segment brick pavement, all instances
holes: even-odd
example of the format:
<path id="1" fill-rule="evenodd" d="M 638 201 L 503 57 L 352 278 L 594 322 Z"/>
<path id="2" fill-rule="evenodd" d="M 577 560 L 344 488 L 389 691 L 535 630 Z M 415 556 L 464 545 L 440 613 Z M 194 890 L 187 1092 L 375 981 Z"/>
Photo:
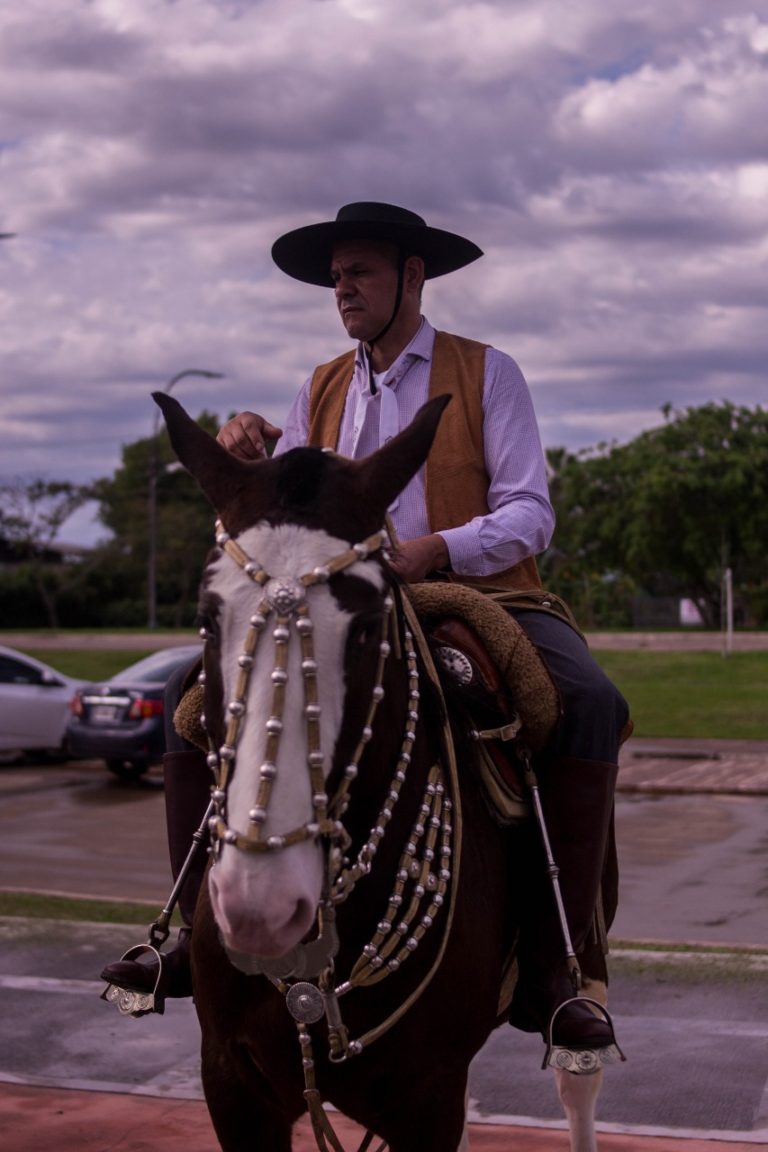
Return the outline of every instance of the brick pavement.
<path id="1" fill-rule="evenodd" d="M 647 792 L 666 793 L 705 792 L 714 794 L 751 795 L 768 794 L 768 741 L 707 740 L 685 739 L 640 739 L 632 738 L 621 750 L 618 789 L 624 792 Z"/>
<path id="2" fill-rule="evenodd" d="M 66 1152 L 173 1152 L 210 1152 L 217 1143 L 203 1102 L 142 1096 L 0 1085 L 0 1123 L 4 1152 L 50 1152 L 51 1147 Z M 470 1124 L 471 1152 L 567 1152 L 569 1145 L 568 1133 L 560 1129 L 520 1127 L 506 1124 Z M 755 1143 L 600 1132 L 600 1152 L 754 1152 Z M 364 1132 L 342 1116 L 333 1115 L 332 1123 L 345 1149 L 357 1149 Z M 302 1121 L 295 1130 L 293 1152 L 317 1152 L 308 1122 Z M 17 1141 L 13 1132 L 24 1133 Z"/>

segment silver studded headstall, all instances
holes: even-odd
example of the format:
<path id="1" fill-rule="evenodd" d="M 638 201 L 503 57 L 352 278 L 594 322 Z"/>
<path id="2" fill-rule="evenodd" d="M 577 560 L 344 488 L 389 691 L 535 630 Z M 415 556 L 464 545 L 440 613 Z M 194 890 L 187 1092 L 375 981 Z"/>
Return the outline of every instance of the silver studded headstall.
<path id="1" fill-rule="evenodd" d="M 386 535 L 377 533 L 304 576 L 275 578 L 249 557 L 217 522 L 217 543 L 262 591 L 262 597 L 249 621 L 233 697 L 228 703 L 224 744 L 209 753 L 208 762 L 216 776 L 210 832 L 215 854 L 226 843 L 247 851 L 277 851 L 304 840 L 324 837 L 330 845 L 323 899 L 318 909 L 319 937 L 276 962 L 229 956 L 244 972 L 267 975 L 285 995 L 300 1034 L 307 1087 L 311 1088 L 313 1060 L 307 1024 L 325 1013 L 328 1021 L 329 1058 L 336 1063 L 357 1055 L 393 1025 L 411 1001 L 357 1039 L 351 1039 L 341 1017 L 339 1000 L 354 989 L 369 986 L 398 970 L 440 916 L 452 878 L 453 806 L 450 791 L 457 792 L 455 779 L 449 787 L 440 761 L 429 770 L 417 816 L 402 851 L 385 912 L 346 980 L 335 985 L 333 961 L 338 941 L 335 929 L 335 906 L 346 900 L 359 881 L 369 874 L 407 777 L 419 719 L 419 665 L 413 632 L 406 626 L 402 637 L 407 668 L 408 702 L 400 749 L 392 778 L 373 828 L 353 860 L 344 856 L 350 842 L 342 821 L 350 801 L 350 787 L 365 749 L 372 737 L 375 712 L 384 695 L 383 678 L 392 638 L 401 650 L 392 596 L 385 596 L 377 669 L 366 718 L 353 753 L 332 800 L 325 793 L 325 758 L 321 747 L 316 665 L 306 591 L 380 549 Z M 276 771 L 288 673 L 288 647 L 294 630 L 300 640 L 307 742 L 307 758 L 313 796 L 313 819 L 285 834 L 264 836 L 264 827 Z M 256 797 L 246 833 L 229 828 L 226 821 L 227 786 L 233 770 L 255 651 L 271 619 L 275 652 L 272 708 L 266 724 L 267 742 Z M 452 918 L 453 888 L 439 950 L 416 995 L 428 985 L 441 962 Z M 307 982 L 317 975 L 319 987 Z"/>
<path id="2" fill-rule="evenodd" d="M 385 597 L 378 665 L 367 717 L 356 751 L 331 804 L 325 790 L 325 756 L 321 746 L 320 727 L 321 708 L 318 700 L 317 665 L 314 652 L 313 629 L 306 593 L 310 587 L 327 582 L 335 574 L 368 557 L 382 546 L 385 534 L 378 532 L 305 575 L 273 577 L 257 562 L 248 556 L 217 520 L 216 542 L 264 593 L 251 618 L 238 663 L 239 669 L 233 697 L 227 704 L 227 720 L 223 745 L 209 752 L 208 763 L 217 777 L 213 797 L 215 812 L 209 823 L 214 852 L 220 851 L 222 842 L 250 852 L 277 851 L 305 840 L 325 837 L 344 848 L 347 837 L 340 818 L 347 804 L 346 795 L 366 743 L 370 740 L 376 709 L 384 693 L 382 685 L 385 662 L 390 649 L 387 637 L 393 604 L 391 596 Z M 301 668 L 304 690 L 304 712 L 307 734 L 307 764 L 312 788 L 313 819 L 284 834 L 264 836 L 263 832 L 276 773 L 288 677 L 288 648 L 294 630 L 301 645 Z M 275 649 L 272 704 L 266 728 L 265 758 L 259 769 L 258 792 L 249 814 L 249 828 L 245 833 L 228 827 L 226 819 L 227 786 L 234 767 L 237 744 L 245 712 L 249 680 L 257 646 L 271 619 Z"/>

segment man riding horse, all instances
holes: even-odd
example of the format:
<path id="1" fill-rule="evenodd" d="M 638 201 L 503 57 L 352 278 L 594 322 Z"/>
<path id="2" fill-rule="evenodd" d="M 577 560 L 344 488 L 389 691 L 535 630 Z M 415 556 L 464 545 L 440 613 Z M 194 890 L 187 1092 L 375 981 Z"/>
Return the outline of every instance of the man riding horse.
<path id="1" fill-rule="evenodd" d="M 271 251 L 278 268 L 299 281 L 332 289 L 343 325 L 357 348 L 316 369 L 294 400 L 284 431 L 248 411 L 223 426 L 218 440 L 233 454 L 249 461 L 263 456 L 270 441 L 278 454 L 303 445 L 328 447 L 348 457 L 366 457 L 408 424 L 428 397 L 448 392 L 453 398 L 426 465 L 407 486 L 389 510 L 396 537 L 389 551 L 389 564 L 405 582 L 447 579 L 496 595 L 533 642 L 545 662 L 560 697 L 560 721 L 536 764 L 550 844 L 559 869 L 563 903 L 574 950 L 600 951 L 595 924 L 602 912 L 600 886 L 610 842 L 619 745 L 628 719 L 627 703 L 595 662 L 567 612 L 543 592 L 534 557 L 548 546 L 554 525 L 541 443 L 529 391 L 519 367 L 509 356 L 489 346 L 435 330 L 420 311 L 424 281 L 455 271 L 481 257 L 481 249 L 463 237 L 430 226 L 412 211 L 381 203 L 353 203 L 340 208 L 335 220 L 299 228 L 278 238 Z M 544 866 L 526 874 L 518 952 L 519 977 L 508 1019 L 516 1028 L 537 1032 L 568 1048 L 597 1049 L 614 1042 L 610 1025 L 577 1000 L 566 963 L 561 920 Z M 178 872 L 207 801 L 211 781 L 204 755 L 170 730 L 165 766 L 169 835 L 174 873 Z M 182 929 L 177 949 L 162 958 L 161 996 L 189 995 L 188 929 Z M 125 959 L 104 969 L 103 979 L 141 992 L 155 987 L 157 964 Z M 203 854 L 181 894 L 181 912 L 189 924 L 204 864 Z M 169 698 L 178 698 L 180 684 L 169 685 Z"/>

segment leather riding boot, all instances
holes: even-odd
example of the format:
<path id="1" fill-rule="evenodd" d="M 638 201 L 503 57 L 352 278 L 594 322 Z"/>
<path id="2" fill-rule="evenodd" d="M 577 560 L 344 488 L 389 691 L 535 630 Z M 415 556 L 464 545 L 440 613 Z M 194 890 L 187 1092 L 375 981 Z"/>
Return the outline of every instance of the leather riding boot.
<path id="1" fill-rule="evenodd" d="M 612 821 L 617 765 L 588 760 L 558 759 L 542 768 L 539 783 L 542 806 L 553 856 L 559 869 L 559 883 L 574 952 L 582 952 L 592 933 Z M 518 950 L 519 978 L 509 1015 L 510 1024 L 524 1031 L 540 1031 L 547 1041 L 551 1023 L 553 1044 L 579 1048 L 600 1048 L 614 1042 L 610 1024 L 596 1016 L 586 1004 L 569 1004 L 552 1019 L 559 1006 L 576 995 L 567 969 L 564 942 L 550 879 L 546 872 L 544 851 L 539 841 L 526 866 L 534 859 L 535 876 L 525 891 Z"/>
<path id="2" fill-rule="evenodd" d="M 204 752 L 191 747 L 182 751 L 168 752 L 163 757 L 167 829 L 172 876 L 177 878 L 186 859 L 210 798 L 211 775 Z M 190 943 L 192 919 L 207 863 L 207 853 L 203 841 L 198 846 L 178 900 L 178 906 L 185 924 L 179 931 L 177 947 L 161 955 L 162 974 L 155 998 L 155 1011 L 161 1012 L 165 997 L 178 998 L 192 995 L 190 960 Z M 141 993 L 151 993 L 157 984 L 158 964 L 154 951 L 148 950 L 143 960 L 125 959 L 107 965 L 100 974 L 102 979 L 123 989 Z"/>
<path id="3" fill-rule="evenodd" d="M 130 949 L 130 953 L 141 952 L 145 957 L 144 961 L 127 957 L 106 966 L 101 973 L 101 978 L 122 991 L 146 995 L 154 993 L 153 1006 L 148 1010 L 163 1014 L 165 999 L 170 998 L 183 998 L 193 995 L 190 960 L 191 928 L 186 926 L 179 929 L 176 947 L 167 953 L 159 953 L 153 948 Z M 132 1013 L 139 1016 L 145 1014 L 145 1010 Z"/>
<path id="4" fill-rule="evenodd" d="M 211 798 L 212 775 L 204 752 L 196 747 L 180 751 L 167 752 L 163 758 L 167 834 L 171 869 L 174 880 L 178 877 L 188 855 L 193 839 Z M 191 926 L 202 881 L 207 865 L 206 841 L 199 847 L 179 897 L 178 907 L 185 924 Z"/>

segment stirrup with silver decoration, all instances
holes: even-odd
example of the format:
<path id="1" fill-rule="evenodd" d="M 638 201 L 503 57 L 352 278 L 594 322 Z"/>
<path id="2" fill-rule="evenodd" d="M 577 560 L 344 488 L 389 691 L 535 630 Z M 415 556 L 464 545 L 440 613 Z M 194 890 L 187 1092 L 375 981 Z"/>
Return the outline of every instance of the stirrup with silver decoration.
<path id="1" fill-rule="evenodd" d="M 152 992 L 141 992 L 123 987 L 115 983 L 110 982 L 99 998 L 115 1005 L 121 1014 L 138 1018 L 151 1013 L 163 1014 L 165 1004 L 164 985 L 168 982 L 164 969 L 164 956 L 153 944 L 147 943 L 135 946 L 127 950 L 119 960 L 124 961 L 137 961 L 139 956 L 150 952 L 157 962 L 157 975 Z"/>
<path id="2" fill-rule="evenodd" d="M 563 1001 L 553 1012 L 548 1031 L 547 1046 L 541 1069 L 549 1067 L 563 1070 L 575 1074 L 587 1075 L 596 1073 L 605 1065 L 627 1061 L 617 1042 L 612 1019 L 606 1008 L 598 1002 L 588 997 L 579 996 Z M 557 1045 L 553 1041 L 553 1033 L 555 1021 L 561 1010 L 574 1002 L 591 1005 L 597 1009 L 611 1030 L 612 1042 L 600 1048 L 579 1048 Z"/>

